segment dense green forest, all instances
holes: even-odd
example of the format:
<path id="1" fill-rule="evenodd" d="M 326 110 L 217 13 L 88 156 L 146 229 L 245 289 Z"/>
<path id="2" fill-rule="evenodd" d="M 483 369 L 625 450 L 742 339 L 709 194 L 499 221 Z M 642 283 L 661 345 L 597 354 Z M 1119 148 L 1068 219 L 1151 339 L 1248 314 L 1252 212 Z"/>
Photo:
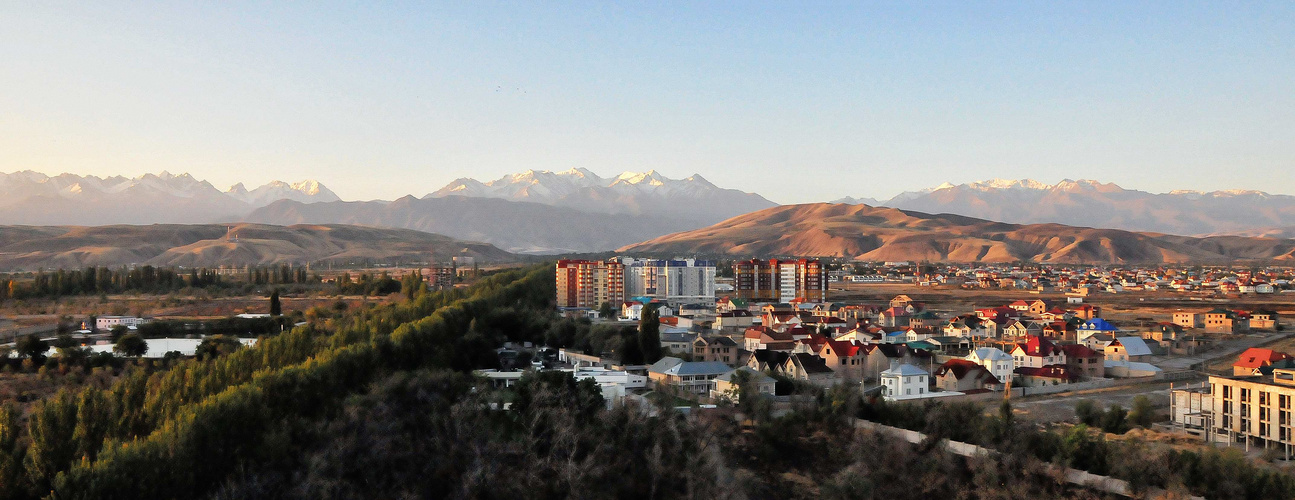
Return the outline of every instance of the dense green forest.
<path id="1" fill-rule="evenodd" d="M 198 359 L 132 364 L 112 386 L 65 390 L 31 406 L 26 418 L 12 405 L 0 410 L 0 496 L 15 498 L 812 498 L 1095 498 L 1092 492 L 1059 483 L 1053 465 L 1070 465 L 1134 480 L 1137 488 L 1154 486 L 1218 498 L 1290 498 L 1295 488 L 1290 476 L 1227 452 L 1179 452 L 1137 443 L 1111 443 L 1081 427 L 1061 435 L 1016 422 L 1009 407 L 994 417 L 975 405 L 893 405 L 863 400 L 853 388 L 803 392 L 807 402 L 790 414 L 774 418 L 766 400 L 743 397 L 739 406 L 686 416 L 670 407 L 618 406 L 608 411 L 596 386 L 563 373 L 530 374 L 510 390 L 495 390 L 477 382 L 469 371 L 498 364 L 494 349 L 506 340 L 614 350 L 641 349 L 642 333 L 556 318 L 552 308 L 553 271 L 543 267 L 499 273 L 465 289 L 417 293 L 402 303 L 351 309 L 264 339 L 254 348 L 211 351 Z M 853 428 L 856 416 L 924 431 L 935 438 L 917 447 Z M 943 438 L 982 443 L 1003 453 L 967 459 L 946 453 L 936 444 Z M 741 425 L 733 418 L 737 411 L 747 416 Z"/>

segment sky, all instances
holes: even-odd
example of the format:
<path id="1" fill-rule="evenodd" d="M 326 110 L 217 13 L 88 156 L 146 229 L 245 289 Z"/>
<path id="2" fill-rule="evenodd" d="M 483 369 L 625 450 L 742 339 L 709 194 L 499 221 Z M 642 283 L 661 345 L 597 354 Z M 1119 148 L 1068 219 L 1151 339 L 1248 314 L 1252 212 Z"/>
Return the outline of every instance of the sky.
<path id="1" fill-rule="evenodd" d="M 1146 191 L 1247 189 L 1295 195 L 1295 2 L 719 2 L 420 2 L 414 3 L 232 2 L 3 2 L 0 12 L 0 170 L 135 176 L 148 172 L 187 172 L 220 186 L 317 179 L 347 200 L 422 196 L 461 176 L 486 180 L 529 169 L 588 168 L 604 176 L 653 169 L 676 179 L 698 173 L 720 186 L 757 192 L 779 203 L 823 201 L 844 196 L 888 198 L 898 192 L 993 178 L 1094 179 Z"/>

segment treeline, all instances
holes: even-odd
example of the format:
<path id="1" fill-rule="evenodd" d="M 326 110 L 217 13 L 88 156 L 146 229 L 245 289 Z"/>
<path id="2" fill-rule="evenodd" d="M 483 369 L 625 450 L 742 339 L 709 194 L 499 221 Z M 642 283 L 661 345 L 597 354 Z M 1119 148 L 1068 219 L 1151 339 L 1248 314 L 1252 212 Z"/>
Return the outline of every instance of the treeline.
<path id="1" fill-rule="evenodd" d="M 41 271 L 31 274 L 29 279 L 16 275 L 0 276 L 0 300 L 123 293 L 167 293 L 187 288 L 225 288 L 248 285 L 303 284 L 320 282 L 319 275 L 309 275 L 305 267 L 284 264 L 276 267 L 257 267 L 247 266 L 233 273 L 228 269 L 195 268 L 186 270 L 177 268 L 159 268 L 147 265 L 134 268 L 89 267 L 71 270 Z"/>
<path id="2" fill-rule="evenodd" d="M 493 324 L 492 318 L 506 318 L 513 309 L 552 310 L 552 271 L 546 267 L 527 272 L 517 271 L 491 277 L 469 289 L 420 294 L 413 301 L 355 311 L 330 335 L 305 326 L 263 341 L 254 349 L 241 350 L 209 361 L 188 360 L 163 373 L 134 372 L 111 389 L 85 396 L 62 396 L 77 404 L 98 407 L 96 398 L 105 397 L 104 413 L 69 419 L 45 406 L 60 406 L 58 397 L 33 410 L 32 424 L 27 427 L 31 442 L 22 452 L 47 449 L 46 441 L 61 453 L 42 456 L 43 467 L 26 467 L 15 481 L 25 483 L 28 494 L 53 489 L 58 497 L 103 498 L 130 491 L 135 498 L 192 497 L 197 492 L 210 492 L 232 473 L 291 461 L 306 444 L 291 423 L 337 416 L 348 396 L 383 376 L 420 367 L 439 367 L 462 371 L 498 363 L 493 351 L 505 337 L 494 336 L 508 325 Z M 105 432 L 78 439 L 77 426 L 99 421 L 114 422 Z M 49 422 L 55 432 L 35 432 Z"/>

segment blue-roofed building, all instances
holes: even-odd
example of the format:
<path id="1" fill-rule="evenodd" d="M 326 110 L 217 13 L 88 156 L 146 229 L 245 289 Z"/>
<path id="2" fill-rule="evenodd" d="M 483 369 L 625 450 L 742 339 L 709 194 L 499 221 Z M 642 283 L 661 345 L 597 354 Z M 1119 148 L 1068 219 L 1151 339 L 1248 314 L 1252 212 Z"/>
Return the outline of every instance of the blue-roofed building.
<path id="1" fill-rule="evenodd" d="M 664 384 L 676 386 L 682 390 L 699 395 L 706 395 L 715 389 L 715 382 L 716 378 L 734 369 L 725 363 L 712 361 L 692 362 L 686 362 L 674 357 L 665 357 L 648 367 L 648 377 L 657 385 Z"/>
<path id="2" fill-rule="evenodd" d="M 1077 339 L 1081 342 L 1093 335 L 1098 334 L 1113 336 L 1120 330 L 1112 324 L 1101 318 L 1093 318 L 1080 325 L 1077 329 Z"/>

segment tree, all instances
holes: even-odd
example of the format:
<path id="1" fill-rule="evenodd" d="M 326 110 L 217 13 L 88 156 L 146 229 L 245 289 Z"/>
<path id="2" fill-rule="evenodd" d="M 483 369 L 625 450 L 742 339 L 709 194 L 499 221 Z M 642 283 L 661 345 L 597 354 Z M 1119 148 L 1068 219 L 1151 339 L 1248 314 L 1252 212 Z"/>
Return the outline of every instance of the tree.
<path id="1" fill-rule="evenodd" d="M 270 297 L 270 305 L 269 314 L 272 316 L 281 316 L 281 306 L 279 292 L 276 288 L 272 293 Z"/>
<path id="2" fill-rule="evenodd" d="M 237 337 L 226 335 L 215 335 L 205 338 L 196 349 L 196 355 L 208 359 L 233 352 L 242 347 L 242 344 Z"/>
<path id="3" fill-rule="evenodd" d="M 35 335 L 31 334 L 21 338 L 17 342 L 15 347 L 21 356 L 34 360 L 39 360 L 43 358 L 49 347 L 47 343 Z"/>
<path id="4" fill-rule="evenodd" d="M 112 340 L 115 342 L 130 331 L 125 325 L 118 325 L 113 326 L 110 330 Z"/>
<path id="5" fill-rule="evenodd" d="M 1102 419 L 1102 429 L 1106 432 L 1116 434 L 1122 434 L 1128 430 L 1126 419 L 1127 413 L 1122 407 L 1117 404 L 1112 404 L 1108 409 Z"/>
<path id="6" fill-rule="evenodd" d="M 599 310 L 599 314 L 601 319 L 608 319 L 612 317 L 614 313 L 612 305 L 608 302 L 604 301 L 600 306 Z"/>
<path id="7" fill-rule="evenodd" d="M 639 326 L 638 338 L 639 350 L 642 354 L 645 363 L 653 363 L 659 360 L 662 356 L 662 348 L 660 342 L 660 326 L 659 313 L 656 307 L 645 306 L 642 311 L 642 314 Z"/>
<path id="8" fill-rule="evenodd" d="M 148 346 L 146 341 L 137 333 L 131 333 L 122 336 L 114 346 L 113 351 L 127 357 L 138 357 L 142 356 L 147 352 Z"/>
<path id="9" fill-rule="evenodd" d="M 1096 427 L 1100 426 L 1101 421 L 1103 414 L 1096 406 L 1092 400 L 1084 399 L 1075 404 L 1075 414 L 1080 423 L 1084 424 L 1090 427 Z"/>
<path id="10" fill-rule="evenodd" d="M 1128 416 L 1129 421 L 1133 424 L 1146 428 L 1150 428 L 1151 424 L 1153 423 L 1155 411 L 1149 398 L 1144 395 L 1137 395 L 1132 402 L 1132 408 Z"/>

